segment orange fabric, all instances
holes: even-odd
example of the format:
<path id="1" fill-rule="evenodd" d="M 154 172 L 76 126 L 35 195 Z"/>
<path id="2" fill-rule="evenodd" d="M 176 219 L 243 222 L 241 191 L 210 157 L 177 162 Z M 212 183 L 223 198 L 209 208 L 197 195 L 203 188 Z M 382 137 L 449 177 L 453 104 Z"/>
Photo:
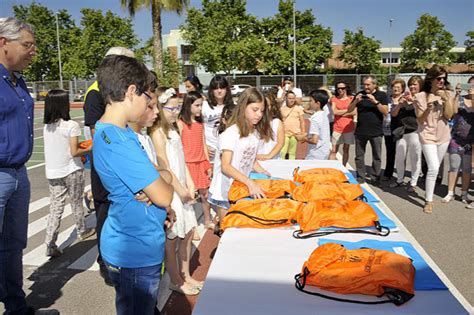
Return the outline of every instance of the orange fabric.
<path id="1" fill-rule="evenodd" d="M 298 222 L 303 233 L 317 230 L 323 227 L 357 228 L 368 227 L 374 226 L 374 221 L 378 221 L 378 217 L 376 213 L 370 205 L 361 201 L 346 201 L 342 200 L 326 199 L 307 203 L 297 214 L 296 220 Z"/>
<path id="2" fill-rule="evenodd" d="M 292 199 L 303 202 L 314 201 L 324 199 L 342 199 L 348 201 L 353 200 L 363 195 L 363 191 L 360 184 L 341 183 L 325 183 L 321 184 L 317 182 L 307 182 L 302 185 L 295 187 L 291 194 L 292 195 Z"/>
<path id="3" fill-rule="evenodd" d="M 384 294 L 384 287 L 397 289 L 412 295 L 414 294 L 414 283 L 415 269 L 410 259 L 404 256 L 382 250 L 367 249 L 347 250 L 340 244 L 330 243 L 318 247 L 313 251 L 309 258 L 304 264 L 302 273 L 304 273 L 306 268 L 310 271 L 306 278 L 306 284 L 318 287 L 318 288 L 341 294 L 362 294 L 380 296 Z"/>
<path id="4" fill-rule="evenodd" d="M 220 229 L 223 230 L 230 227 L 265 228 L 273 228 L 277 227 L 290 226 L 294 224 L 297 213 L 305 204 L 288 199 L 258 199 L 256 200 L 242 200 L 231 206 L 225 217 L 220 221 Z M 235 213 L 237 210 L 251 216 L 262 219 L 261 223 L 255 221 L 242 214 Z M 282 221 L 280 222 L 269 222 L 264 220 L 271 220 Z"/>
<path id="5" fill-rule="evenodd" d="M 260 185 L 266 196 L 266 198 L 271 199 L 282 197 L 287 193 L 291 193 L 295 189 L 296 185 L 290 180 L 281 180 L 259 179 L 255 180 L 255 182 Z M 239 181 L 233 181 L 228 194 L 228 199 L 232 202 L 251 196 L 247 186 Z"/>
<path id="6" fill-rule="evenodd" d="M 331 182 L 332 183 L 336 182 L 341 183 L 347 182 L 348 180 L 345 174 L 341 171 L 336 169 L 330 168 L 316 168 L 305 170 L 299 171 L 299 168 L 296 168 L 293 173 L 293 178 L 294 182 L 303 183 L 310 181 L 316 182 L 323 183 Z"/>

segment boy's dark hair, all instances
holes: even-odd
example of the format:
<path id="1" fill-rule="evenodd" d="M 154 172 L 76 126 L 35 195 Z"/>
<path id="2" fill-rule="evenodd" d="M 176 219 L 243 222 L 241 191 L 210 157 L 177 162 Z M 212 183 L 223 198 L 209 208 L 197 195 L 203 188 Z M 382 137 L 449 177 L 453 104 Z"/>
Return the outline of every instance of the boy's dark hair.
<path id="1" fill-rule="evenodd" d="M 199 92 L 195 91 L 190 91 L 192 92 L 187 93 L 183 101 L 182 108 L 181 107 L 180 117 L 182 121 L 188 125 L 192 124 L 191 114 L 192 115 L 191 111 L 191 107 L 194 102 L 199 99 L 203 98 L 201 94 Z M 200 115 L 199 117 L 195 117 L 196 121 L 198 122 L 202 122 L 202 118 Z"/>
<path id="2" fill-rule="evenodd" d="M 321 109 L 325 108 L 324 107 L 327 103 L 329 99 L 329 95 L 328 95 L 327 91 L 320 89 L 316 89 L 318 90 L 314 90 L 309 93 L 309 97 L 311 97 L 315 102 L 319 102 L 321 105 Z"/>
<path id="3" fill-rule="evenodd" d="M 223 105 L 227 106 L 234 105 L 234 103 L 232 97 L 230 85 L 226 78 L 225 77 L 220 75 L 215 75 L 211 80 L 209 85 L 208 94 L 208 103 L 209 105 L 213 110 L 214 106 L 218 105 L 214 95 L 213 90 L 217 89 L 218 88 L 225 88 L 226 90 L 226 94 L 224 99 L 224 103 Z"/>
<path id="4" fill-rule="evenodd" d="M 65 121 L 70 120 L 70 105 L 68 92 L 64 90 L 60 89 L 54 89 L 49 91 L 45 99 L 44 120 L 44 124 L 52 124 L 58 122 L 61 118 Z"/>
<path id="5" fill-rule="evenodd" d="M 137 95 L 140 95 L 145 92 L 150 88 L 150 73 L 146 66 L 134 58 L 118 55 L 111 55 L 104 58 L 97 71 L 97 78 L 100 92 L 106 104 L 110 104 L 113 102 L 120 102 L 124 100 L 125 94 L 129 86 L 136 85 Z"/>

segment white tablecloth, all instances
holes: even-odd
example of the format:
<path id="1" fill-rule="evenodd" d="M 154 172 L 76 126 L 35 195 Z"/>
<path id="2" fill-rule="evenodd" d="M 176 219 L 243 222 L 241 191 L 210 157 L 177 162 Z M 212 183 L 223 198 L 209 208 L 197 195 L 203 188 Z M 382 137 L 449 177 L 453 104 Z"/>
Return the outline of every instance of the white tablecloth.
<path id="1" fill-rule="evenodd" d="M 270 314 L 274 315 L 285 314 L 378 314 L 466 314 L 466 311 L 449 290 L 435 291 L 416 291 L 415 297 L 403 305 L 398 307 L 392 304 L 370 305 L 337 302 L 315 296 L 308 295 L 297 290 L 294 285 L 294 275 L 300 272 L 303 264 L 318 244 L 318 238 L 301 240 L 292 237 L 292 229 L 231 229 L 225 230 L 208 273 L 203 290 L 192 313 L 197 315 L 256 314 Z M 276 177 L 289 178 L 294 167 L 299 166 L 303 169 L 315 167 L 332 167 L 345 170 L 338 161 L 267 161 L 262 165 Z M 365 239 L 380 239 L 382 238 L 368 235 L 334 234 L 327 238 L 350 241 L 359 241 Z M 390 241 L 407 241 L 401 233 L 392 233 L 382 240 Z M 343 295 L 344 298 L 364 300 L 374 300 L 378 299 L 361 295 Z M 330 291 L 321 293 L 331 295 Z"/>

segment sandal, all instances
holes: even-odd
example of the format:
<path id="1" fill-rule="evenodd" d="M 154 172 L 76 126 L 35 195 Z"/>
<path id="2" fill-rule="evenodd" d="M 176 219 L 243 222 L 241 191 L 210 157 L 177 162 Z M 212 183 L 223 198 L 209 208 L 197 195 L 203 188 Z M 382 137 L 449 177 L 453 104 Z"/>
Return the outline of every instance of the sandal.
<path id="1" fill-rule="evenodd" d="M 179 286 L 175 284 L 171 283 L 169 285 L 169 289 L 176 292 L 181 293 L 181 294 L 191 296 L 196 295 L 200 293 L 200 290 L 197 288 L 193 286 L 191 287 L 184 286 Z"/>
<path id="2" fill-rule="evenodd" d="M 423 207 L 423 212 L 427 214 L 432 214 L 433 208 L 433 203 L 431 202 L 425 202 L 424 209 Z"/>

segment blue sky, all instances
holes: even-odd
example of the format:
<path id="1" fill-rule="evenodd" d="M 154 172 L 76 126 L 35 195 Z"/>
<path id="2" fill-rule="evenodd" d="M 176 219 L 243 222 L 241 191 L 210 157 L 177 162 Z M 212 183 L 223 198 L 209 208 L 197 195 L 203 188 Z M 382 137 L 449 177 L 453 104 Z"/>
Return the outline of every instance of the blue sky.
<path id="1" fill-rule="evenodd" d="M 457 46 L 464 46 L 466 32 L 474 29 L 474 0 L 329 0 L 296 0 L 296 10 L 312 9 L 316 22 L 332 29 L 333 33 L 333 42 L 342 43 L 345 28 L 354 31 L 359 27 L 363 27 L 365 36 L 372 36 L 382 41 L 382 46 L 389 46 L 389 19 L 393 18 L 391 42 L 392 46 L 398 46 L 404 37 L 412 33 L 416 27 L 416 22 L 420 15 L 426 13 L 438 17 L 458 43 Z M 120 0 L 37 0 L 36 2 L 46 6 L 53 10 L 67 9 L 79 26 L 80 18 L 80 9 L 84 7 L 106 10 L 110 10 L 119 15 L 124 17 L 128 16 L 126 11 L 120 8 Z M 247 0 L 247 11 L 258 17 L 265 17 L 274 15 L 278 8 L 278 0 Z M 152 36 L 150 11 L 142 10 L 137 13 L 133 21 L 137 35 L 144 40 Z M 168 33 L 170 29 L 176 29 L 184 22 L 186 14 L 179 16 L 174 13 L 164 13 L 163 18 L 163 34 Z M 0 16 L 12 16 L 12 5 L 29 4 L 33 1 L 21 0 L 0 0 Z M 190 6 L 201 8 L 201 1 L 191 0 Z"/>

